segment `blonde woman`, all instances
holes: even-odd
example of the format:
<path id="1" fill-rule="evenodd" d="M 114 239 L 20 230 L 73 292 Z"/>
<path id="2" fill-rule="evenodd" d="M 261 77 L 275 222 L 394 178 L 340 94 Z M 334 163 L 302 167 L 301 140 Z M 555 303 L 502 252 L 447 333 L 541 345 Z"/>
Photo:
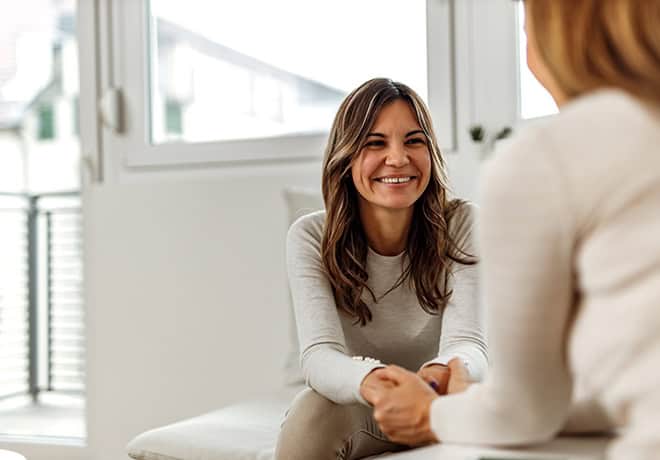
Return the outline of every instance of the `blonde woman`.
<path id="1" fill-rule="evenodd" d="M 479 380 L 487 367 L 486 352 L 478 310 L 474 249 L 471 243 L 474 208 L 466 202 L 449 198 L 445 167 L 433 130 L 429 113 L 422 100 L 409 87 L 384 78 L 367 81 L 344 99 L 333 123 L 323 165 L 322 187 L 326 210 L 303 217 L 290 228 L 287 244 L 288 269 L 300 342 L 303 372 L 309 388 L 296 397 L 283 425 L 276 451 L 277 460 L 354 459 L 407 447 L 389 441 L 377 428 L 367 394 L 372 389 L 390 385 L 379 377 L 386 364 L 396 364 L 417 373 L 430 387 L 443 394 L 456 389 L 447 387 L 449 359 L 456 358 L 470 379 Z"/>
<path id="2" fill-rule="evenodd" d="M 489 163 L 482 181 L 480 241 L 486 315 L 492 364 L 485 382 L 470 386 L 464 393 L 439 398 L 414 375 L 395 367 L 382 372 L 399 385 L 371 395 L 379 425 L 395 442 L 412 443 L 435 436 L 441 441 L 486 444 L 527 444 L 548 440 L 561 430 L 578 431 L 614 430 L 618 432 L 607 453 L 610 460 L 660 459 L 660 0 L 525 0 L 529 67 L 560 105 L 560 114 L 525 130 Z M 430 423 L 414 426 L 412 421 L 430 419 Z"/>

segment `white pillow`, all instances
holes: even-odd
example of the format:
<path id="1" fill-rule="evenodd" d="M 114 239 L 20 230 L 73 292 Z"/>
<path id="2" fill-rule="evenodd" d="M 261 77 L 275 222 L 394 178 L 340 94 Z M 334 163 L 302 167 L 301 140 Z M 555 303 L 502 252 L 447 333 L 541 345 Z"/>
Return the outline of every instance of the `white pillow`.
<path id="1" fill-rule="evenodd" d="M 209 413 L 145 432 L 134 438 L 127 446 L 128 455 L 134 460 L 272 460 L 276 442 L 285 413 L 297 389 L 290 388 L 278 392 L 269 398 L 238 403 Z"/>
<path id="2" fill-rule="evenodd" d="M 283 192 L 287 207 L 288 213 L 288 225 L 290 225 L 301 216 L 320 210 L 324 209 L 324 205 L 321 193 L 316 189 L 296 187 L 286 187 Z M 289 333 L 290 339 L 289 352 L 287 353 L 285 365 L 285 382 L 292 385 L 304 383 L 299 361 L 299 347 L 291 296 L 289 293 L 290 310 L 289 308 Z"/>
<path id="3" fill-rule="evenodd" d="M 312 188 L 298 187 L 290 186 L 284 188 L 283 193 L 287 207 L 288 213 L 288 224 L 290 225 L 298 218 L 316 211 L 325 209 L 322 196 L 320 190 Z"/>

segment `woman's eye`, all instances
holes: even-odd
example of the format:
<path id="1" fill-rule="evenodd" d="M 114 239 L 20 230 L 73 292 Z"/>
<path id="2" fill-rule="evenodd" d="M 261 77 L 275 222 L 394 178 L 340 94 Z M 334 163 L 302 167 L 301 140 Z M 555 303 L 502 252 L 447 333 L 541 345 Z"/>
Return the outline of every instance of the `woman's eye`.
<path id="1" fill-rule="evenodd" d="M 384 141 L 380 140 L 373 140 L 375 141 L 370 141 L 365 144 L 365 147 L 377 147 L 384 146 Z"/>
<path id="2" fill-rule="evenodd" d="M 406 143 L 411 144 L 426 144 L 426 142 L 424 139 L 420 138 L 414 138 L 407 140 Z"/>

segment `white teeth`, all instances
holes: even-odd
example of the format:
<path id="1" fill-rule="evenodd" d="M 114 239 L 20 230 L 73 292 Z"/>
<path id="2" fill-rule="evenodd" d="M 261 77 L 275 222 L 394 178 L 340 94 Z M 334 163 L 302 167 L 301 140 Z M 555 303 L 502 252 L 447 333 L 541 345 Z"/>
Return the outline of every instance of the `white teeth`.
<path id="1" fill-rule="evenodd" d="M 385 177 L 377 179 L 381 182 L 392 184 L 403 183 L 408 182 L 413 179 L 411 178 L 413 177 Z"/>

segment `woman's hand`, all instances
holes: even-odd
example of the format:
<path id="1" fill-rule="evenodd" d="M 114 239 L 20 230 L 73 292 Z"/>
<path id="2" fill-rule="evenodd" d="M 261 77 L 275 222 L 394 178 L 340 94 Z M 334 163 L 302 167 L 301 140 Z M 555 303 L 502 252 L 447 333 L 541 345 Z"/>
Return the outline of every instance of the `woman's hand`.
<path id="1" fill-rule="evenodd" d="M 462 360 L 454 358 L 448 363 L 449 373 L 449 380 L 447 386 L 447 394 L 460 393 L 464 391 L 473 383 L 470 378 L 469 373 Z"/>
<path id="2" fill-rule="evenodd" d="M 443 395 L 447 393 L 447 389 L 450 376 L 450 371 L 447 366 L 440 364 L 431 364 L 421 368 L 416 374 L 420 377 L 432 387 L 438 395 Z"/>
<path id="3" fill-rule="evenodd" d="M 433 400 L 438 396 L 429 385 L 418 375 L 397 366 L 391 365 L 381 371 L 380 376 L 393 384 L 390 388 L 375 394 L 371 402 L 374 406 L 374 416 L 381 430 L 394 442 L 412 446 L 417 446 L 437 442 L 436 438 L 430 427 L 430 407 Z"/>
<path id="4" fill-rule="evenodd" d="M 382 391 L 393 387 L 394 383 L 389 380 L 385 377 L 383 375 L 385 368 L 377 368 L 370 372 L 363 380 L 360 387 L 360 392 L 363 398 L 369 403 L 373 405 L 373 398 L 382 393 Z"/>

